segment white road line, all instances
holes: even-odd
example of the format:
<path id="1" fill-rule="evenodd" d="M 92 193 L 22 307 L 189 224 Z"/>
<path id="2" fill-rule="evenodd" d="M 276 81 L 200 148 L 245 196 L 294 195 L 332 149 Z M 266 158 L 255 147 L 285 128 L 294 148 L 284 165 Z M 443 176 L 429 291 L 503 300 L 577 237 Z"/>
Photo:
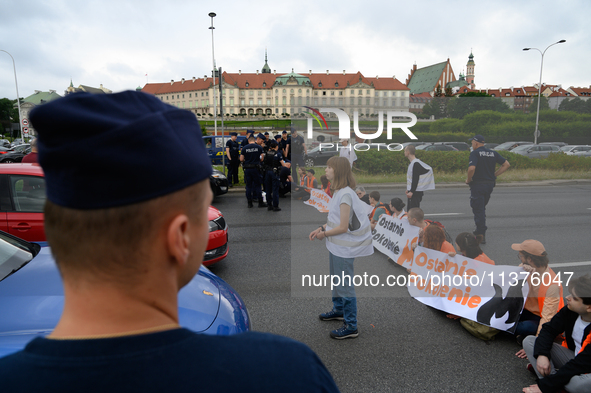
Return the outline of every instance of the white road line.
<path id="1" fill-rule="evenodd" d="M 461 215 L 464 213 L 432 213 L 428 214 L 424 214 L 424 216 L 448 216 Z"/>
<path id="2" fill-rule="evenodd" d="M 567 267 L 584 266 L 591 265 L 591 261 L 584 261 L 580 262 L 574 262 L 556 263 L 552 263 L 548 265 L 553 268 L 556 267 L 556 268 L 563 267 Z"/>

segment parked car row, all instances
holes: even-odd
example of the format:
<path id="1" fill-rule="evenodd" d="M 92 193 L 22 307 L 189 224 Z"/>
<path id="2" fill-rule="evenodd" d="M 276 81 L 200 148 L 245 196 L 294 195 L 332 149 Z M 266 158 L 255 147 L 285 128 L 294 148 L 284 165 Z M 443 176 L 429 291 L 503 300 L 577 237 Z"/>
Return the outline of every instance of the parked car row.
<path id="1" fill-rule="evenodd" d="M 23 157 L 31 152 L 31 148 L 29 144 L 22 144 L 5 150 L 2 148 L 0 148 L 0 163 L 17 163 L 22 161 Z"/>

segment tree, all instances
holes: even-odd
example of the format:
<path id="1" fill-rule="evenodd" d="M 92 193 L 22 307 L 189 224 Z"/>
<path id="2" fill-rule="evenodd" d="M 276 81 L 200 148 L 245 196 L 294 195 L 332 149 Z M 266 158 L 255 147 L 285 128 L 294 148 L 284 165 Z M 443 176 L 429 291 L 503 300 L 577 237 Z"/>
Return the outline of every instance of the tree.
<path id="1" fill-rule="evenodd" d="M 546 110 L 550 110 L 549 103 L 547 97 L 543 96 L 540 102 L 540 111 Z M 530 113 L 535 112 L 533 113 L 537 112 L 538 98 L 537 94 L 533 100 L 528 109 Z"/>
<path id="2" fill-rule="evenodd" d="M 18 110 L 15 106 L 16 104 L 16 100 L 11 100 L 7 98 L 2 98 L 0 101 L 0 131 L 4 131 L 3 130 L 11 127 L 11 123 L 19 123 L 19 117 Z"/>
<path id="3" fill-rule="evenodd" d="M 469 92 L 467 93 L 461 94 L 450 102 L 447 109 L 449 117 L 461 119 L 468 114 L 473 112 L 485 110 L 491 110 L 501 112 L 509 112 L 509 107 L 499 98 L 495 98 L 485 93 L 479 92 Z"/>
<path id="4" fill-rule="evenodd" d="M 579 113 L 591 113 L 591 100 L 583 101 L 580 97 L 576 97 L 573 99 L 564 99 L 561 103 L 558 109 L 560 111 L 571 111 Z"/>

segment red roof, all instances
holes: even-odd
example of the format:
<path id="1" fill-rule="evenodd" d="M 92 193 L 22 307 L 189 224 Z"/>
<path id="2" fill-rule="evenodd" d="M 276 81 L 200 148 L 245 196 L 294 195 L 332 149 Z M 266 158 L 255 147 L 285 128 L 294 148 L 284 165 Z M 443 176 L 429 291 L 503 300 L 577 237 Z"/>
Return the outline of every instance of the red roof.
<path id="1" fill-rule="evenodd" d="M 410 90 L 408 87 L 395 78 L 381 78 L 375 77 L 377 78 L 365 78 L 369 81 L 373 83 L 375 90 Z"/>
<path id="2" fill-rule="evenodd" d="M 571 90 L 577 94 L 577 96 L 581 96 L 582 95 L 587 96 L 591 95 L 591 85 L 589 88 L 573 87 L 571 85 L 570 90 Z"/>

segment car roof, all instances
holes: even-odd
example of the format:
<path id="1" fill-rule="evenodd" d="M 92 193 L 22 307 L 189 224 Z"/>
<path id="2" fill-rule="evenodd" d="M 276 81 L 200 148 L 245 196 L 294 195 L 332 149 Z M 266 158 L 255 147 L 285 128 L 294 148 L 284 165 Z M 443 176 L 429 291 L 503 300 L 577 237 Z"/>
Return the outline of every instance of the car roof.
<path id="1" fill-rule="evenodd" d="M 33 163 L 5 163 L 0 165 L 0 174 L 8 174 L 31 175 L 44 176 L 43 170 L 39 164 Z"/>

